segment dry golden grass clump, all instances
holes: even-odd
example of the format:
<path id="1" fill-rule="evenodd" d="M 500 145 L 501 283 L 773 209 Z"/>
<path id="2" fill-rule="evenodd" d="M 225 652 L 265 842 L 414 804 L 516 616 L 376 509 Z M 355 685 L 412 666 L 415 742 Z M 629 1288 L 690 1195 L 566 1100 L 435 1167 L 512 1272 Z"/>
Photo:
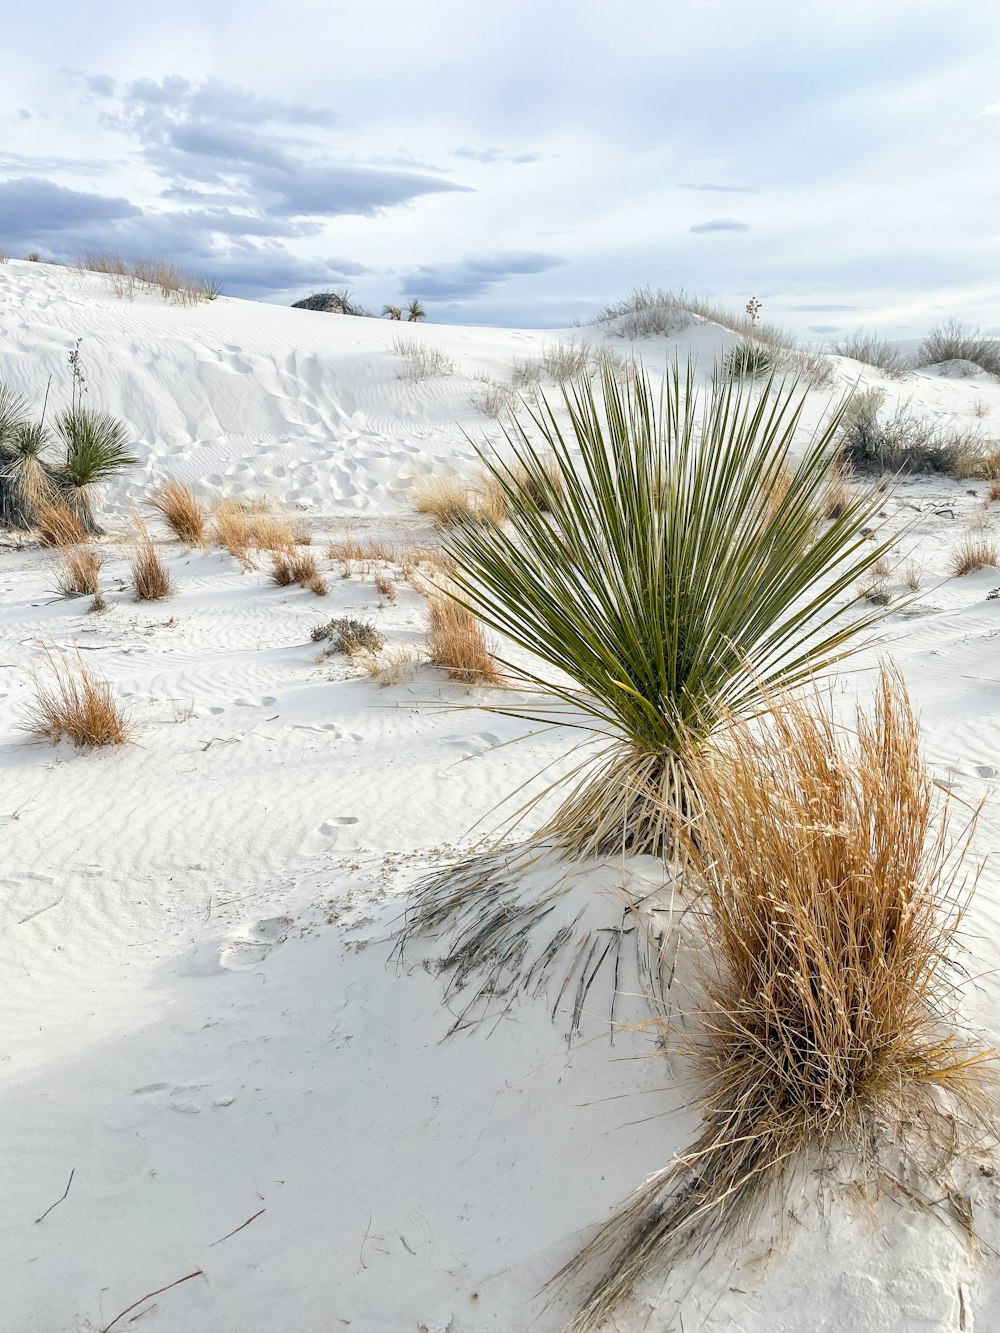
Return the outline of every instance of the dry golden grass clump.
<path id="1" fill-rule="evenodd" d="M 547 453 L 532 461 L 530 466 L 525 460 L 516 457 L 510 461 L 501 464 L 504 479 L 523 497 L 534 504 L 543 512 L 551 512 L 553 495 L 560 499 L 564 498 L 565 488 L 559 461 L 553 453 Z M 491 516 L 501 522 L 506 515 L 507 505 L 505 493 L 495 477 L 487 473 L 484 479 L 483 494 L 490 499 Z"/>
<path id="2" fill-rule="evenodd" d="M 174 588 L 168 572 L 160 559 L 148 530 L 140 518 L 134 518 L 132 522 L 131 544 L 129 552 L 130 580 L 134 601 L 153 601 L 164 600 L 172 595 Z"/>
<path id="3" fill-rule="evenodd" d="M 964 537 L 952 556 L 952 570 L 954 575 L 961 576 L 977 571 L 986 567 L 997 567 L 1000 563 L 1000 556 L 994 543 L 988 539 L 969 534 Z"/>
<path id="4" fill-rule="evenodd" d="M 65 737 L 80 749 L 125 744 L 131 739 L 134 729 L 126 712 L 115 700 L 108 682 L 90 672 L 78 654 L 74 663 L 57 660 L 51 653 L 48 659 L 55 679 L 50 685 L 36 679 L 36 700 L 26 713 L 23 729 L 56 742 Z"/>
<path id="5" fill-rule="evenodd" d="M 447 527 L 465 521 L 473 521 L 475 517 L 475 501 L 473 492 L 465 481 L 456 476 L 430 476 L 422 480 L 413 487 L 411 493 L 412 502 L 417 512 L 431 517 L 438 526 Z"/>
<path id="6" fill-rule="evenodd" d="M 393 602 L 396 600 L 396 591 L 395 586 L 391 579 L 384 573 L 375 573 L 373 577 L 373 582 L 376 590 L 386 601 Z"/>
<path id="7" fill-rule="evenodd" d="M 149 506 L 159 512 L 171 530 L 180 541 L 191 547 L 205 544 L 205 515 L 202 507 L 187 484 L 173 479 L 162 484 L 149 502 Z"/>
<path id="8" fill-rule="evenodd" d="M 489 649 L 482 624 L 469 610 L 439 589 L 428 589 L 429 631 L 429 656 L 431 662 L 445 669 L 449 678 L 471 685 L 497 685 L 500 681 L 500 670 Z"/>
<path id="9" fill-rule="evenodd" d="M 296 545 L 296 534 L 292 521 L 265 501 L 227 499 L 219 500 L 213 512 L 213 539 L 232 554 L 246 563 L 250 550 L 291 552 Z"/>
<path id="10" fill-rule="evenodd" d="M 824 500 L 824 516 L 828 519 L 835 519 L 841 516 L 849 506 L 851 498 L 851 471 L 849 465 L 838 455 L 831 464 Z"/>
<path id="11" fill-rule="evenodd" d="M 92 547 L 84 546 L 67 550 L 60 569 L 57 582 L 58 591 L 65 597 L 89 595 L 100 598 L 100 572 L 104 561 Z"/>
<path id="12" fill-rule="evenodd" d="M 295 584 L 320 596 L 327 595 L 328 586 L 319 569 L 316 557 L 311 551 L 296 550 L 292 552 L 272 552 L 271 580 L 278 586 L 286 587 Z"/>
<path id="13" fill-rule="evenodd" d="M 734 724 L 722 745 L 694 759 L 701 810 L 681 840 L 688 869 L 703 898 L 704 943 L 708 960 L 693 1040 L 693 1059 L 702 1086 L 703 1130 L 693 1147 L 651 1178 L 560 1276 L 577 1276 L 597 1262 L 601 1271 L 571 1328 L 576 1333 L 602 1329 L 642 1275 L 664 1271 L 685 1254 L 752 1224 L 762 1203 L 802 1161 L 835 1163 L 876 1194 L 957 1212 L 946 1181 L 948 1161 L 987 1119 L 985 1052 L 953 1027 L 956 971 L 949 968 L 969 888 L 958 857 L 950 856 L 944 819 L 935 826 L 931 780 L 921 760 L 917 726 L 900 678 L 883 671 L 871 715 L 859 712 L 856 737 L 839 728 L 819 699 L 780 705 L 763 729 Z"/>
<path id="14" fill-rule="evenodd" d="M 77 517 L 66 506 L 56 503 L 40 503 L 36 510 L 36 526 L 41 546 L 50 548 L 82 545 L 88 541 L 90 535 Z"/>

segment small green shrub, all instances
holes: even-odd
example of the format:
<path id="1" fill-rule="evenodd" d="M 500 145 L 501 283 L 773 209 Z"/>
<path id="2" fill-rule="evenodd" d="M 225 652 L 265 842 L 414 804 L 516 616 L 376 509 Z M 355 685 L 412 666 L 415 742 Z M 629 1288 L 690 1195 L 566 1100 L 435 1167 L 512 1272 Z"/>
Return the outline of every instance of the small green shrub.
<path id="1" fill-rule="evenodd" d="M 776 355 L 773 349 L 759 342 L 748 340 L 738 344 L 726 356 L 723 363 L 724 372 L 730 378 L 738 378 L 753 379 L 772 374 L 777 367 Z"/>
<path id="2" fill-rule="evenodd" d="M 385 647 L 385 639 L 372 623 L 351 618 L 334 618 L 325 624 L 315 627 L 311 633 L 311 640 L 316 643 L 329 642 L 330 646 L 327 651 L 352 654 L 359 651 L 378 652 Z"/>

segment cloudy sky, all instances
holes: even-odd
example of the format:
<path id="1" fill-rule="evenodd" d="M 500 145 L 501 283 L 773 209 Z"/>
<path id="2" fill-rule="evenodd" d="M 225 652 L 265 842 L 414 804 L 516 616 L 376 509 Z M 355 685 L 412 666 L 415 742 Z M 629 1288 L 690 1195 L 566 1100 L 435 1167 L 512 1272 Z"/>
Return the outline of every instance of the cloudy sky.
<path id="1" fill-rule="evenodd" d="M 4 33 L 0 86 L 0 244 L 10 253 L 72 258 L 86 248 L 169 257 L 221 280 L 227 294 L 284 302 L 345 284 L 372 309 L 415 294 L 438 321 L 563 327 L 641 283 L 677 287 L 741 306 L 753 292 L 769 317 L 817 339 L 861 326 L 912 337 L 944 315 L 1000 328 L 1000 9 L 994 0 L 973 0 L 945 9 L 938 0 L 844 0 L 825 6 L 802 0 L 633 1 L 627 7 L 589 0 L 351 0 L 180 0 L 152 8 L 118 0 L 40 0 Z"/>

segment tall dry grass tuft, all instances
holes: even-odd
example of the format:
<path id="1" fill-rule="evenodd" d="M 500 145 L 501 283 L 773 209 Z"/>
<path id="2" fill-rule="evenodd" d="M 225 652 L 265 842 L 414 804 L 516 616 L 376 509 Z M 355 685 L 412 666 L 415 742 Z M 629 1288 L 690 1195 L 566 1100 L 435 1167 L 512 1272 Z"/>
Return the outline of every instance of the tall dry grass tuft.
<path id="1" fill-rule="evenodd" d="M 57 589 L 65 597 L 90 595 L 96 598 L 100 597 L 100 572 L 103 562 L 99 554 L 91 547 L 84 546 L 67 550 L 57 578 Z"/>
<path id="2" fill-rule="evenodd" d="M 191 547 L 205 544 L 205 515 L 202 507 L 187 484 L 176 480 L 171 480 L 163 483 L 148 502 L 149 506 L 161 515 L 173 533 L 182 542 Z"/>
<path id="3" fill-rule="evenodd" d="M 52 684 L 36 679 L 36 699 L 26 712 L 22 728 L 36 735 L 56 742 L 64 738 L 83 749 L 126 744 L 131 739 L 134 729 L 125 710 L 116 702 L 108 682 L 90 672 L 78 654 L 74 663 L 58 660 L 50 653 L 49 662 L 54 678 Z"/>
<path id="4" fill-rule="evenodd" d="M 446 475 L 432 476 L 422 479 L 413 486 L 410 493 L 413 505 L 417 512 L 429 516 L 438 526 L 449 527 L 464 522 L 475 521 L 476 507 L 475 497 L 468 483 L 459 477 Z"/>
<path id="5" fill-rule="evenodd" d="M 472 612 L 438 589 L 428 589 L 429 635 L 429 657 L 431 662 L 445 669 L 449 678 L 471 685 L 497 685 L 500 681 L 500 674 L 497 664 L 490 651 L 482 625 Z"/>
<path id="6" fill-rule="evenodd" d="M 135 601 L 153 601 L 164 600 L 172 595 L 174 588 L 168 572 L 160 559 L 148 530 L 142 520 L 135 516 L 131 524 L 129 556 L 130 583 Z"/>
<path id="7" fill-rule="evenodd" d="M 776 707 L 764 730 L 736 723 L 720 745 L 694 759 L 701 809 L 683 837 L 684 856 L 707 909 L 702 914 L 707 964 L 691 1053 L 702 1090 L 703 1129 L 695 1144 L 647 1182 L 560 1276 L 579 1277 L 596 1263 L 601 1270 L 570 1329 L 577 1333 L 602 1329 L 642 1275 L 668 1270 L 679 1258 L 753 1223 L 761 1204 L 802 1161 L 821 1162 L 878 1193 L 933 1207 L 950 1193 L 941 1175 L 963 1144 L 962 1129 L 983 1128 L 987 1117 L 985 1051 L 955 1030 L 955 936 L 971 888 L 941 820 L 934 823 L 933 783 L 920 757 L 918 729 L 901 679 L 883 670 L 871 715 L 859 711 L 856 736 L 839 727 L 819 698 Z"/>
<path id="8" fill-rule="evenodd" d="M 75 515 L 63 505 L 54 503 L 43 503 L 38 506 L 35 515 L 35 522 L 40 544 L 47 548 L 77 546 L 87 542 L 89 537 L 87 530 Z"/>
<path id="9" fill-rule="evenodd" d="M 952 571 L 955 576 L 962 576 L 989 567 L 997 567 L 1000 563 L 1000 555 L 995 544 L 987 538 L 967 533 L 962 539 L 952 556 Z"/>

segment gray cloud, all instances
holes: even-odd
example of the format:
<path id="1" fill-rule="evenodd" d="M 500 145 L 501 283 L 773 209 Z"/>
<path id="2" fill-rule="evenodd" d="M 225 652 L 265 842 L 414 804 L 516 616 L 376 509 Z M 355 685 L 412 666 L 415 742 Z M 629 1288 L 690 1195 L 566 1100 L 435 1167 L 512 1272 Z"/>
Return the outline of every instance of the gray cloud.
<path id="1" fill-rule="evenodd" d="M 513 252 L 466 258 L 460 262 L 420 266 L 412 272 L 401 277 L 399 291 L 404 294 L 414 293 L 427 300 L 465 300 L 478 296 L 513 276 L 543 273 L 567 262 L 560 257 L 533 252 Z"/>
<path id="2" fill-rule="evenodd" d="M 16 239 L 35 237 L 42 239 L 65 232 L 76 232 L 95 223 L 110 223 L 141 215 L 141 210 L 125 199 L 74 190 L 40 178 L 26 177 L 0 182 L 0 214 L 3 218 L 5 234 Z"/>
<path id="3" fill-rule="evenodd" d="M 720 218 L 693 225 L 689 228 L 689 232 L 695 234 L 705 234 L 721 232 L 747 232 L 751 230 L 747 224 L 734 219 Z"/>

